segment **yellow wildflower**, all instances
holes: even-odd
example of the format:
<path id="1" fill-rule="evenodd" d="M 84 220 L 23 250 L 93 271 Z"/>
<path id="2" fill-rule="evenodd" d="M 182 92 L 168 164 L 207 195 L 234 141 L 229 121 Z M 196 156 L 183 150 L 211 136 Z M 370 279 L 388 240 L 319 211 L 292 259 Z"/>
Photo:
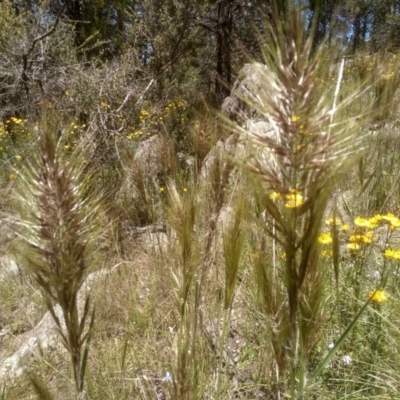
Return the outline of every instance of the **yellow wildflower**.
<path id="1" fill-rule="evenodd" d="M 395 257 L 395 251 L 392 249 L 387 249 L 386 251 L 385 249 L 384 256 L 390 259 L 394 259 Z"/>
<path id="2" fill-rule="evenodd" d="M 19 162 L 22 158 L 22 156 L 20 155 L 16 155 L 15 157 Z"/>
<path id="3" fill-rule="evenodd" d="M 321 253 L 322 257 L 331 257 L 333 255 L 333 251 L 331 250 L 323 250 Z"/>
<path id="4" fill-rule="evenodd" d="M 286 195 L 286 200 L 285 207 L 290 208 L 295 208 L 300 207 L 303 203 L 303 197 L 301 194 L 300 195 L 296 189 L 292 189 L 290 194 Z"/>
<path id="5" fill-rule="evenodd" d="M 10 181 L 11 180 L 15 180 L 16 179 L 16 175 L 13 173 L 12 172 L 9 176 Z"/>
<path id="6" fill-rule="evenodd" d="M 292 122 L 296 122 L 301 119 L 300 118 L 300 117 L 296 115 L 294 115 L 291 119 Z"/>
<path id="7" fill-rule="evenodd" d="M 356 243 L 371 244 L 373 241 L 372 232 L 368 232 L 364 235 L 351 235 L 349 239 L 349 242 L 352 243 Z"/>
<path id="8" fill-rule="evenodd" d="M 382 215 L 382 219 L 391 223 L 393 221 L 395 221 L 399 219 L 393 215 L 395 214 L 389 213 L 387 214 L 383 216 Z"/>
<path id="9" fill-rule="evenodd" d="M 354 220 L 355 225 L 366 228 L 372 228 L 376 226 L 376 223 L 370 222 L 372 221 L 364 218 L 359 217 Z"/>
<path id="10" fill-rule="evenodd" d="M 350 243 L 346 245 L 347 249 L 352 250 L 358 250 L 362 247 L 357 243 Z"/>
<path id="11" fill-rule="evenodd" d="M 371 291 L 368 295 L 367 297 L 371 299 L 372 301 L 376 303 L 380 303 L 388 301 L 388 296 L 385 290 L 377 290 L 375 291 Z"/>
<path id="12" fill-rule="evenodd" d="M 183 192 L 187 192 L 189 190 L 186 188 L 187 187 L 183 188 Z"/>
<path id="13" fill-rule="evenodd" d="M 397 218 L 390 221 L 391 228 L 392 230 L 396 228 L 399 228 L 400 226 L 400 219 Z"/>
<path id="14" fill-rule="evenodd" d="M 14 123 L 18 125 L 22 123 L 23 122 L 22 119 L 16 118 L 17 117 L 12 117 L 11 119 Z"/>
<path id="15" fill-rule="evenodd" d="M 333 243 L 333 239 L 330 232 L 324 232 L 326 233 L 322 233 L 318 238 L 319 243 L 324 244 L 324 245 L 331 244 Z"/>
<path id="16" fill-rule="evenodd" d="M 374 216 L 369 219 L 369 222 L 374 225 L 378 225 L 378 223 L 382 220 L 382 216 L 378 214 Z"/>
<path id="17" fill-rule="evenodd" d="M 396 251 L 395 251 L 392 249 L 388 249 L 384 251 L 384 256 L 389 259 L 400 259 L 400 250 Z"/>
<path id="18" fill-rule="evenodd" d="M 160 187 L 159 190 L 160 193 L 164 192 L 165 188 L 164 190 L 164 187 Z"/>
<path id="19" fill-rule="evenodd" d="M 274 201 L 280 198 L 281 194 L 278 192 L 274 192 L 270 194 L 269 197 L 270 199 Z"/>
<path id="20" fill-rule="evenodd" d="M 341 226 L 341 229 L 346 232 L 347 231 L 350 229 L 348 225 L 346 224 L 345 224 Z"/>
<path id="21" fill-rule="evenodd" d="M 142 123 L 149 115 L 149 113 L 145 110 L 141 110 L 139 118 Z"/>

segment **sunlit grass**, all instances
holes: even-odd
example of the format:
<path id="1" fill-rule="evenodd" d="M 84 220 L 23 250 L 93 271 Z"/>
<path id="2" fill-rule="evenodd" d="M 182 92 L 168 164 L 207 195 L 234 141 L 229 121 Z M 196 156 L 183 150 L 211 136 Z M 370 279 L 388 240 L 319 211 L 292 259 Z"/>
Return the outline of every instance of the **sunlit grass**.
<path id="1" fill-rule="evenodd" d="M 363 114 L 374 95 L 373 107 L 380 109 L 395 93 L 386 89 L 396 81 L 397 70 L 377 71 L 382 77 L 359 93 L 360 78 L 375 70 L 372 60 L 345 68 L 341 89 L 344 94 L 331 111 L 338 74 L 309 62 L 304 52 L 311 43 L 286 27 L 277 26 L 295 37 L 292 49 L 272 36 L 274 49 L 267 54 L 265 62 L 277 61 L 265 83 L 283 89 L 272 94 L 269 86 L 251 104 L 265 118 L 271 118 L 280 131 L 282 142 L 251 136 L 269 152 L 271 164 L 262 164 L 256 152 L 238 163 L 234 150 L 243 143 L 237 134 L 229 151 L 215 151 L 213 160 L 207 156 L 215 129 L 208 115 L 184 122 L 192 125 L 191 153 L 194 157 L 192 168 L 169 170 L 159 176 L 147 176 L 131 158 L 135 143 L 163 128 L 163 134 L 179 134 L 174 122 L 188 118 L 186 104 L 178 99 L 166 102 L 154 112 L 144 106 L 135 112 L 136 125 L 121 121 L 120 138 L 108 143 L 117 144 L 123 172 L 121 187 L 109 178 L 116 189 L 105 216 L 103 237 L 110 243 L 101 252 L 95 269 L 108 271 L 92 285 L 91 300 L 97 311 L 85 377 L 85 390 L 89 399 L 282 399 L 387 399 L 400 397 L 399 352 L 400 294 L 399 283 L 400 265 L 400 159 L 397 151 L 399 130 L 395 125 L 374 127 L 371 134 Z M 18 336 L 36 324 L 45 308 L 39 298 L 39 286 L 24 273 L 0 281 L 0 324 L 6 356 L 16 349 Z M 24 120 L 13 116 L 0 130 L 0 144 L 5 150 L 1 189 L 19 185 L 23 170 L 36 157 L 29 145 L 34 131 Z M 46 352 L 31 363 L 31 369 L 58 399 L 71 399 L 74 377 L 64 352 Z M 91 127 L 66 118 L 60 129 L 67 143 L 59 149 L 67 161 L 90 134 Z M 26 375 L 16 381 L 0 382 L 0 395 L 4 386 L 4 398 L 30 398 L 32 390 Z M 103 113 L 112 113 L 114 105 L 104 99 L 97 99 Z M 14 200 L 5 196 L 2 212 L 13 214 Z M 278 107 L 284 93 L 290 94 L 287 108 Z M 246 129 L 228 123 L 228 128 L 247 135 Z M 151 227 L 163 221 L 166 227 L 153 233 Z M 384 122 L 391 123 L 389 107 Z M 98 177 L 97 190 L 105 183 Z M 163 157 L 167 147 L 157 150 Z M 177 158 L 173 145 L 168 150 Z M 299 75 L 309 89 L 298 82 Z M 380 113 L 370 111 L 374 119 Z M 4 230 L 4 242 L 10 239 Z"/>

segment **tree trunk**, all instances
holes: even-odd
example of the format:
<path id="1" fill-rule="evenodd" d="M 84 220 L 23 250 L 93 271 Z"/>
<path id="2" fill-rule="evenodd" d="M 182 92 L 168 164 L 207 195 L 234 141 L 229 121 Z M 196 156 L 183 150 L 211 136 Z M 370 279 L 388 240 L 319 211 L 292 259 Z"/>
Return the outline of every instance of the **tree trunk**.
<path id="1" fill-rule="evenodd" d="M 233 23 L 233 0 L 222 0 L 218 2 L 217 42 L 217 53 L 216 76 L 215 85 L 216 83 L 216 96 L 218 100 L 222 102 L 224 98 L 230 95 L 231 77 L 232 79 L 231 62 L 232 41 Z"/>

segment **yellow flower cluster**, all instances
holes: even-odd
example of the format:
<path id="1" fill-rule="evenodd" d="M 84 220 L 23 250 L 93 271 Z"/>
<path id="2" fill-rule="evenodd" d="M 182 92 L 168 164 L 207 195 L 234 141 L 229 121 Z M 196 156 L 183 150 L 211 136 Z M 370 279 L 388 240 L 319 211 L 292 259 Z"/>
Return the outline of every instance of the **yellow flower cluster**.
<path id="1" fill-rule="evenodd" d="M 360 250 L 366 245 L 370 245 L 376 242 L 373 232 L 382 224 L 389 224 L 389 228 L 391 231 L 400 227 L 400 219 L 391 213 L 384 215 L 380 215 L 378 214 L 368 218 L 359 217 L 355 218 L 354 222 L 355 230 L 345 239 L 347 243 L 345 247 L 349 250 Z M 342 224 L 342 221 L 337 217 L 325 220 L 326 225 L 331 226 L 335 225 L 340 228 L 341 235 L 350 230 L 349 226 L 346 224 Z M 332 244 L 333 240 L 330 232 L 323 232 L 318 239 L 319 243 L 326 245 Z M 385 257 L 389 259 L 400 259 L 400 250 L 396 251 L 391 249 L 387 249 L 384 254 Z M 326 252 L 325 256 L 327 256 L 328 252 Z"/>
<path id="2" fill-rule="evenodd" d="M 83 124 L 79 125 L 75 122 L 74 121 L 70 123 L 70 127 L 71 127 L 70 133 L 75 133 L 86 128 L 86 124 Z"/>
<path id="3" fill-rule="evenodd" d="M 131 133 L 127 136 L 125 137 L 129 140 L 133 140 L 143 135 L 143 133 L 140 129 L 139 131 L 134 131 L 136 132 Z"/>
<path id="4" fill-rule="evenodd" d="M 9 124 L 18 125 L 22 125 L 26 124 L 27 120 L 28 119 L 21 119 L 16 117 L 12 117 L 6 121 L 6 125 L 11 125 Z"/>
<path id="5" fill-rule="evenodd" d="M 149 116 L 149 112 L 146 110 L 142 109 L 140 112 L 139 118 L 140 122 L 144 122 L 148 117 Z"/>
<path id="6" fill-rule="evenodd" d="M 359 217 L 355 219 L 354 224 L 355 222 L 355 225 L 363 228 L 374 229 L 378 227 L 380 223 L 389 223 L 391 231 L 392 230 L 393 230 L 400 227 L 400 219 L 393 214 L 391 213 L 387 213 L 389 214 L 383 215 L 378 214 L 368 219 Z"/>
<path id="7" fill-rule="evenodd" d="M 13 148 L 15 144 L 17 144 L 27 139 L 31 139 L 32 135 L 27 129 L 27 119 L 20 118 L 16 117 L 10 117 L 3 123 L 0 122 L 0 153 L 9 147 L 7 141 L 12 140 L 12 146 L 10 148 Z"/>
<path id="8" fill-rule="evenodd" d="M 351 235 L 349 239 L 349 243 L 370 244 L 374 242 L 373 234 L 370 230 L 369 232 L 367 232 L 363 235 L 358 234 L 356 235 Z"/>
<path id="9" fill-rule="evenodd" d="M 143 135 L 149 136 L 162 124 L 167 123 L 172 116 L 171 114 L 176 110 L 180 112 L 178 115 L 182 123 L 188 121 L 187 117 L 180 114 L 187 109 L 187 105 L 185 101 L 177 99 L 171 102 L 165 106 L 162 112 L 156 115 L 156 113 L 152 114 L 149 110 L 142 108 L 139 113 L 139 126 L 134 127 L 134 132 L 128 133 L 125 137 L 131 141 L 139 138 Z M 125 122 L 125 120 L 120 119 L 120 122 Z"/>
<path id="10" fill-rule="evenodd" d="M 165 108 L 166 111 L 171 110 L 177 109 L 180 108 L 186 108 L 186 102 L 185 102 L 181 100 L 177 100 L 177 101 L 172 102 L 168 104 Z"/>
<path id="11" fill-rule="evenodd" d="M 289 194 L 285 195 L 285 207 L 287 208 L 291 208 L 291 209 L 300 207 L 304 202 L 303 196 L 295 189 L 292 189 Z M 268 196 L 271 200 L 275 201 L 281 198 L 281 194 L 278 192 L 273 192 Z"/>
<path id="12" fill-rule="evenodd" d="M 296 189 L 292 189 L 290 193 L 290 194 L 285 195 L 286 199 L 285 207 L 293 209 L 293 208 L 297 208 L 301 206 L 303 203 L 303 197 Z"/>
<path id="13" fill-rule="evenodd" d="M 367 219 L 359 217 L 354 220 L 354 225 L 355 223 L 356 228 L 353 232 L 348 238 L 348 242 L 346 246 L 348 250 L 358 250 L 362 249 L 363 245 L 368 245 L 377 242 L 373 235 L 373 231 L 367 229 L 373 229 L 374 229 L 378 226 L 379 218 L 377 216 Z M 366 231 L 364 229 L 368 230 Z"/>
<path id="14" fill-rule="evenodd" d="M 372 219 L 367 219 L 359 217 L 354 220 L 354 224 L 357 226 L 370 229 L 373 229 L 377 227 L 379 221 L 376 217 L 370 218 Z"/>
<path id="15" fill-rule="evenodd" d="M 368 219 L 359 217 L 354 220 L 355 229 L 351 235 L 346 238 L 344 234 L 350 230 L 349 226 L 347 224 L 343 224 L 340 218 L 336 217 L 329 218 L 324 222 L 329 226 L 337 226 L 341 239 L 347 241 L 346 248 L 349 250 L 360 250 L 365 245 L 370 245 L 376 241 L 371 230 L 377 228 L 380 221 L 384 220 L 384 217 L 378 215 Z M 324 245 L 331 245 L 333 242 L 332 234 L 330 231 L 324 232 L 318 237 L 318 242 Z M 325 249 L 321 254 L 326 257 L 332 253 Z"/>

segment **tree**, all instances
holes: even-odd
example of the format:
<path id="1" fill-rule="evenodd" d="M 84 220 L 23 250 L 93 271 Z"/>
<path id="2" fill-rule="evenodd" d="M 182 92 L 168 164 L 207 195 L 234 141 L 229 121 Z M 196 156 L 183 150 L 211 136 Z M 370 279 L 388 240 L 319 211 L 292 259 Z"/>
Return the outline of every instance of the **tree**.
<path id="1" fill-rule="evenodd" d="M 3 107 L 3 113 L 7 114 L 11 112 L 15 114 L 22 113 L 26 115 L 34 111 L 35 105 L 43 98 L 51 99 L 57 91 L 57 83 L 53 81 L 57 71 L 67 64 L 74 61 L 74 53 L 69 46 L 71 42 L 71 33 L 66 25 L 60 26 L 60 15 L 49 17 L 40 7 L 33 12 L 24 8 L 20 8 L 18 13 L 15 12 L 14 4 L 2 2 L 0 6 L 0 23 L 3 28 L 0 33 L 0 53 L 4 56 L 0 57 L 0 103 Z"/>
<path id="2" fill-rule="evenodd" d="M 73 25 L 75 34 L 75 44 L 78 49 L 88 45 L 86 50 L 83 54 L 89 59 L 96 56 L 100 56 L 104 60 L 110 59 L 119 55 L 122 49 L 126 16 L 126 10 L 129 3 L 125 0 L 93 0 L 89 1 L 75 0 L 50 0 L 49 7 L 49 12 L 56 15 L 63 6 L 64 8 L 62 17 L 65 22 Z"/>

